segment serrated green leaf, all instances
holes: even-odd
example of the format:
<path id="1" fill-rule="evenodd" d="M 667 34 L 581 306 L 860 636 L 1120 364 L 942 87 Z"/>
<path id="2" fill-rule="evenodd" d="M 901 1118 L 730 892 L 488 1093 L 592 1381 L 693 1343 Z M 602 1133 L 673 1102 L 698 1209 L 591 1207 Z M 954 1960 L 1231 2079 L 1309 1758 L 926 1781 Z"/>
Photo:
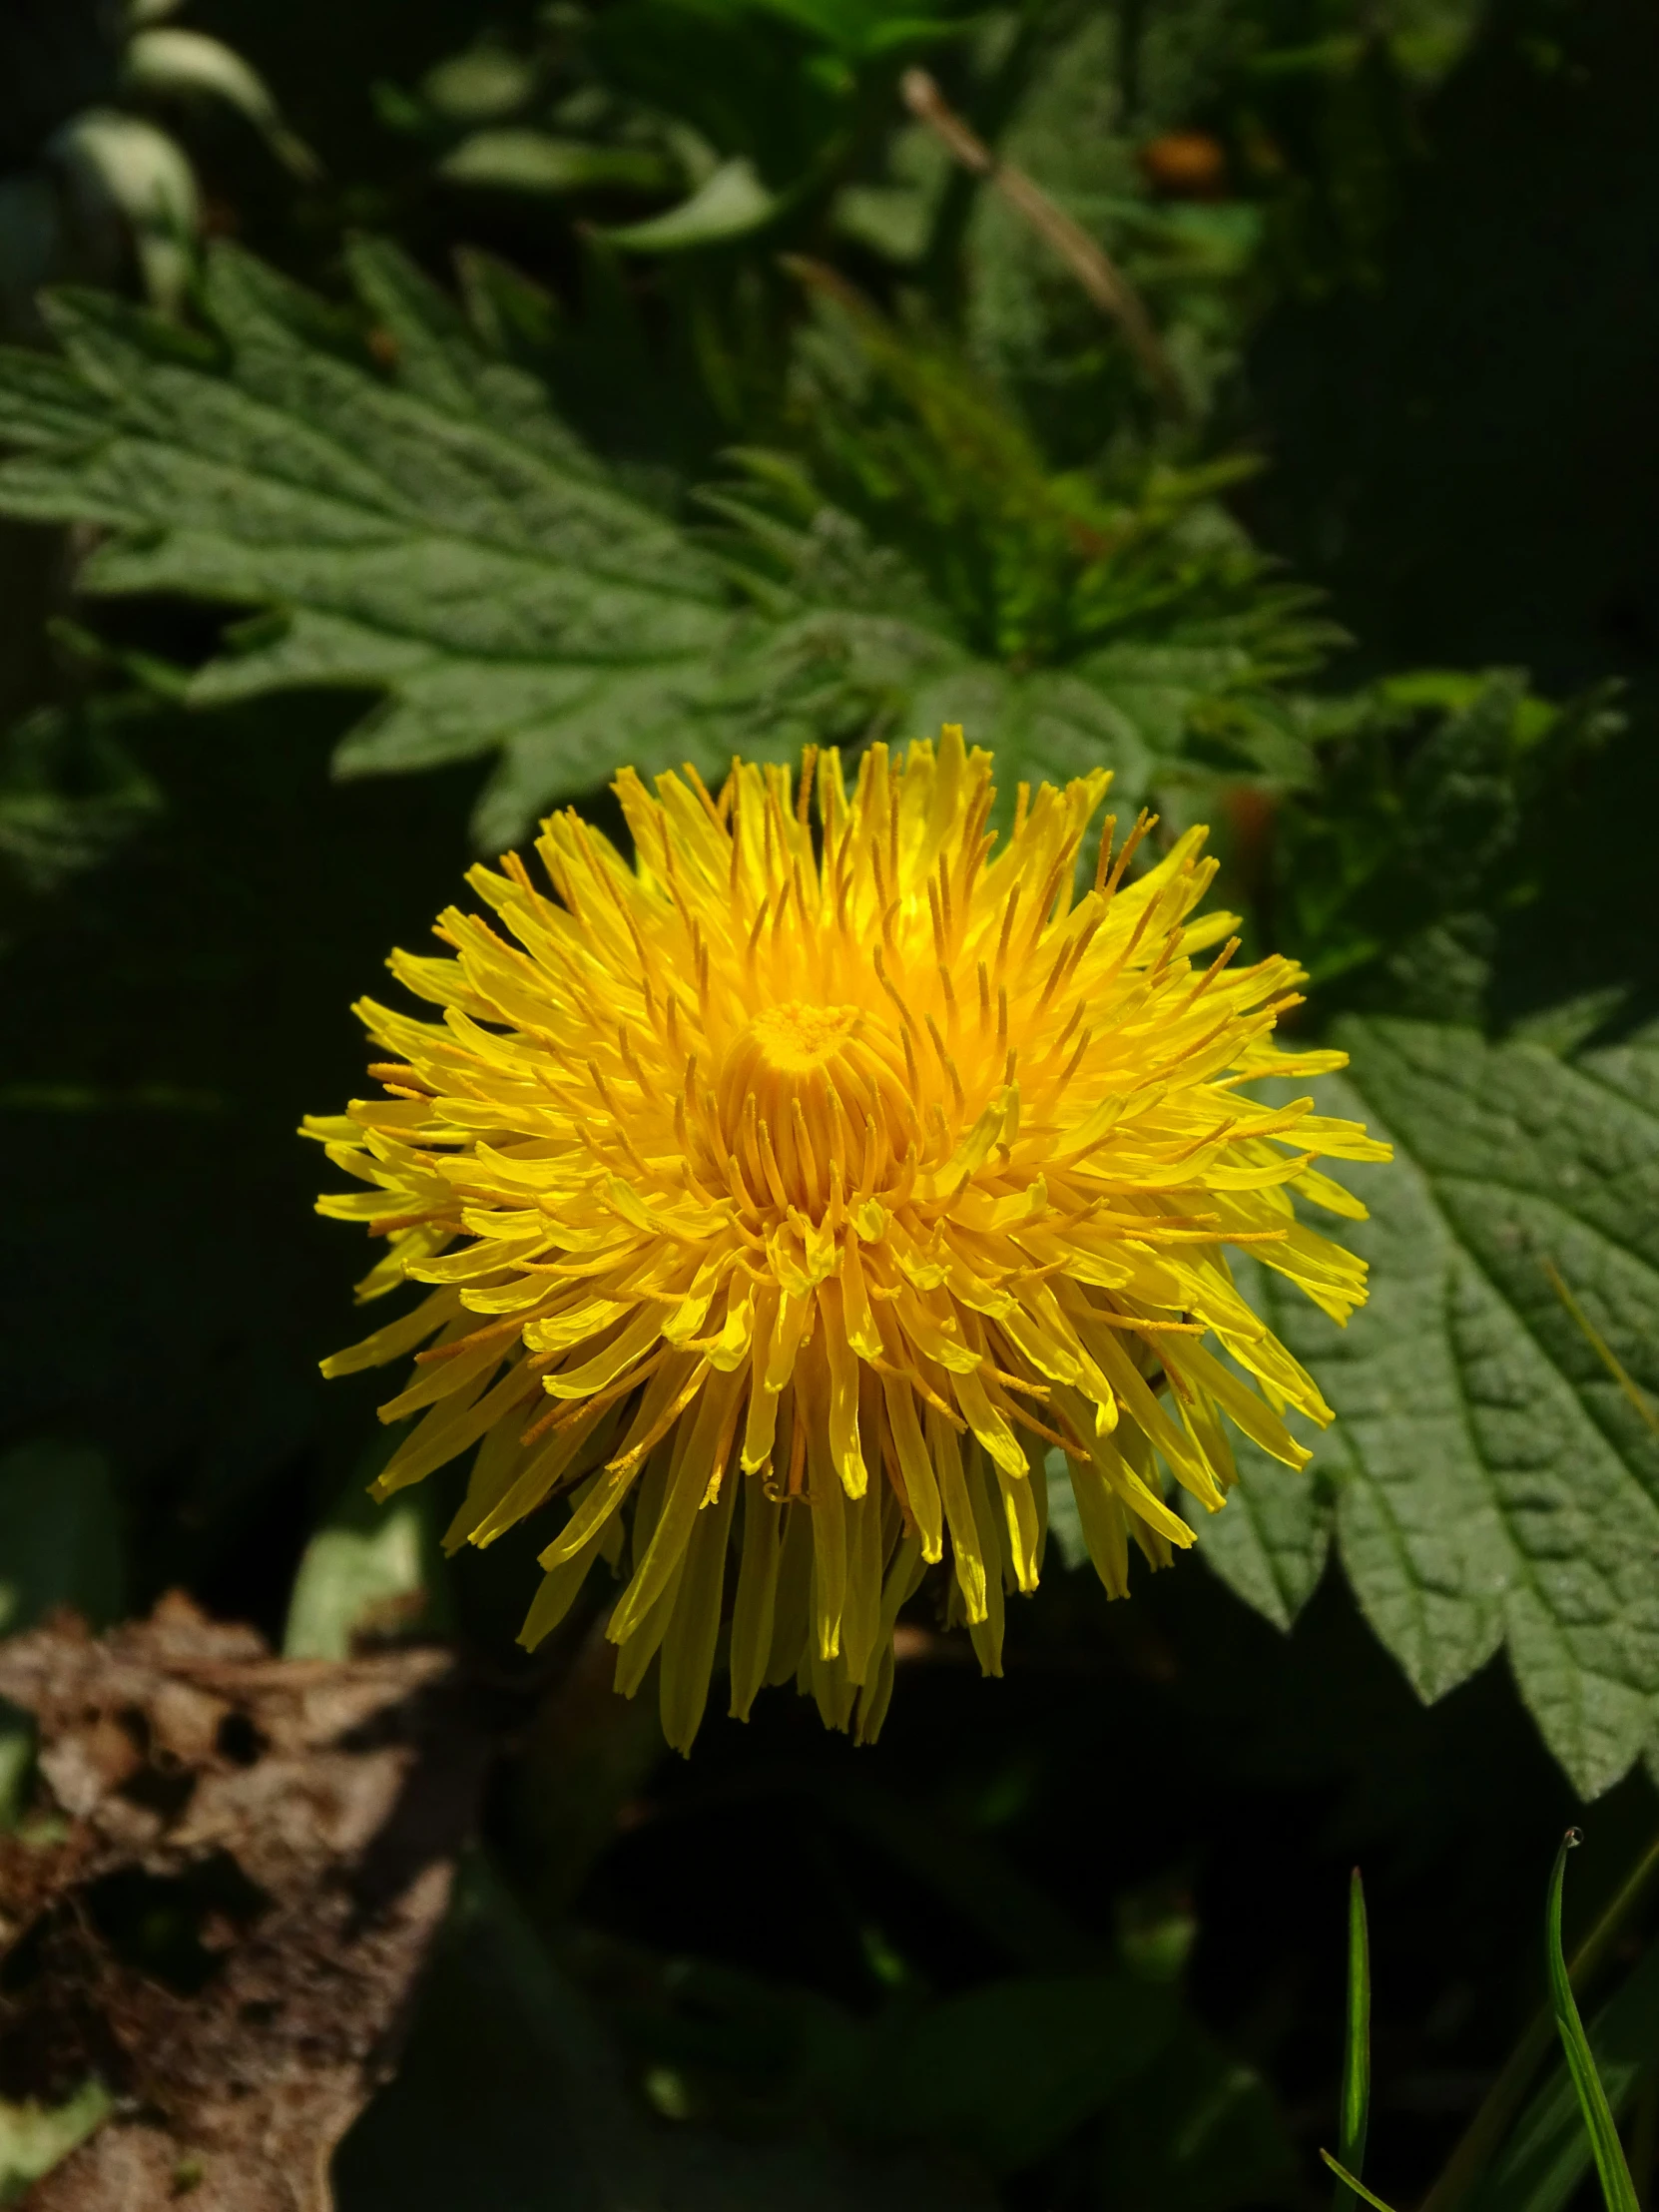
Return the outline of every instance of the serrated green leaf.
<path id="1" fill-rule="evenodd" d="M 1659 1438 L 1555 1291 L 1553 1269 L 1636 1388 L 1652 1399 L 1659 1380 L 1659 1040 L 1651 1036 L 1565 1062 L 1530 1044 L 1489 1045 L 1472 1031 L 1412 1022 L 1351 1019 L 1335 1031 L 1353 1057 L 1347 1076 L 1327 1079 L 1322 1106 L 1361 1118 L 1397 1147 L 1394 1166 L 1352 1176 L 1374 1217 L 1344 1237 L 1373 1267 L 1372 1302 L 1345 1333 L 1310 1311 L 1275 1316 L 1287 1344 L 1313 1369 L 1339 1419 L 1317 1443 L 1313 1473 L 1335 1486 L 1341 1559 L 1369 1620 L 1423 1698 L 1437 1698 L 1502 1649 L 1546 1743 L 1582 1794 L 1604 1791 L 1640 1757 L 1659 1758 Z M 1319 1507 L 1313 1482 L 1304 1489 L 1310 1521 Z"/>
<path id="2" fill-rule="evenodd" d="M 777 759 L 810 742 L 856 745 L 875 732 L 904 739 L 955 721 L 996 752 L 1003 785 L 1112 767 L 1119 807 L 1137 807 L 1155 782 L 1301 773 L 1270 696 L 1280 678 L 1315 661 L 1327 636 L 1212 505 L 1231 469 L 1149 471 L 1127 504 L 1046 475 L 1026 433 L 956 367 L 910 356 L 884 326 L 869 337 L 927 429 L 915 498 L 885 519 L 914 521 L 935 483 L 953 482 L 973 529 L 921 528 L 947 571 L 959 540 L 998 573 L 995 660 L 928 569 L 815 488 L 799 464 L 751 456 L 752 483 L 707 499 L 725 534 L 698 536 L 628 493 L 560 420 L 535 378 L 482 350 L 457 309 L 394 249 L 359 242 L 348 261 L 369 335 L 235 248 L 213 252 L 204 291 L 211 343 L 99 293 L 60 293 L 48 305 L 68 371 L 20 354 L 0 356 L 0 435 L 21 449 L 0 466 L 0 513 L 97 523 L 105 533 L 79 579 L 91 594 L 176 593 L 261 614 L 193 679 L 191 701 L 214 706 L 298 687 L 355 688 L 379 699 L 335 755 L 340 776 L 381 775 L 494 758 L 473 828 L 486 848 L 513 841 L 548 805 L 607 781 L 625 760 L 647 775 L 688 759 L 714 777 L 736 751 Z M 971 449 L 987 482 L 963 493 L 957 454 Z"/>
<path id="3" fill-rule="evenodd" d="M 6 433 L 14 389 L 33 450 L 0 467 L 0 505 L 19 516 L 96 518 L 113 532 L 82 578 L 94 593 L 177 592 L 224 604 L 284 609 L 288 626 L 276 641 L 208 664 L 193 693 L 214 704 L 297 685 L 357 686 L 387 693 L 387 707 L 347 744 L 341 774 L 379 773 L 500 752 L 503 777 L 479 811 L 484 839 L 515 836 L 538 807 L 605 780 L 625 758 L 649 772 L 687 756 L 713 772 L 728 753 L 731 733 L 708 720 L 749 633 L 718 566 L 661 517 L 616 490 L 564 429 L 528 378 L 467 346 L 455 311 L 387 251 L 359 254 L 355 273 L 398 353 L 392 379 L 313 341 L 295 298 L 249 257 L 227 250 L 214 256 L 208 295 L 230 359 L 223 373 L 118 302 L 92 294 L 58 299 L 55 319 L 83 388 L 77 422 L 53 389 L 44 414 L 38 363 L 0 365 L 0 436 Z"/>
<path id="4" fill-rule="evenodd" d="M 1181 1499 L 1182 1509 L 1200 1535 L 1200 1557 L 1242 1600 L 1287 1632 L 1315 1591 L 1325 1571 L 1335 1528 L 1335 1496 L 1322 1468 L 1297 1471 L 1270 1457 L 1242 1434 L 1233 1439 L 1240 1480 L 1222 1513 L 1208 1514 L 1196 1500 Z M 1232 1262 L 1234 1275 L 1251 1304 L 1282 1340 L 1293 1327 L 1292 1310 L 1304 1303 L 1284 1279 L 1244 1255 Z M 1301 1441 L 1330 1455 L 1339 1443 L 1290 1410 L 1286 1420 Z"/>

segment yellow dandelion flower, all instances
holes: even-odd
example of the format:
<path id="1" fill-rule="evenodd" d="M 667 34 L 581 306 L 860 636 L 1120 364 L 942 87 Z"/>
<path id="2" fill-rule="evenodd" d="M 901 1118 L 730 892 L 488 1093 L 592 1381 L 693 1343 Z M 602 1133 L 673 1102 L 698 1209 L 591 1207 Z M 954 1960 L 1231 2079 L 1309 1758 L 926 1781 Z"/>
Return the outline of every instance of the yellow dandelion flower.
<path id="1" fill-rule="evenodd" d="M 382 1496 L 478 1447 L 448 1542 L 485 1544 L 557 1495 L 567 1507 L 521 1638 L 533 1645 L 564 1617 L 597 1559 L 627 1578 L 610 1620 L 619 1688 L 631 1695 L 658 1654 L 664 1730 L 683 1749 L 699 1728 L 723 1620 L 729 1619 L 731 1711 L 746 1718 L 761 1685 L 795 1678 L 830 1724 L 872 1737 L 890 1697 L 894 1619 L 930 1564 L 948 1559 L 948 1604 L 989 1672 L 999 1672 L 1005 1592 L 1035 1588 L 1047 1530 L 1045 1459 L 1064 1453 L 1090 1555 L 1109 1593 L 1126 1592 L 1131 1541 L 1157 1566 L 1194 1538 L 1167 1496 L 1167 1477 L 1214 1510 L 1235 1477 L 1224 1417 L 1291 1466 L 1307 1461 L 1280 1413 L 1332 1417 L 1316 1385 L 1233 1287 L 1225 1249 L 1245 1246 L 1341 1322 L 1366 1295 L 1364 1264 L 1297 1222 L 1291 1192 L 1350 1219 L 1364 1210 L 1313 1162 L 1387 1157 L 1359 1125 L 1253 1099 L 1241 1085 L 1337 1068 L 1340 1052 L 1279 1052 L 1272 1031 L 1303 976 L 1281 957 L 1236 967 L 1232 916 L 1192 917 L 1215 871 L 1194 829 L 1139 876 L 1128 868 L 1150 823 L 1101 830 L 1091 888 L 1076 892 L 1085 837 L 1110 778 L 1103 772 L 1020 796 L 1006 841 L 989 833 L 991 760 L 947 727 L 940 744 L 866 752 L 849 799 L 836 754 L 809 755 L 797 788 L 786 770 L 736 764 L 717 802 L 695 774 L 617 781 L 635 863 L 572 812 L 550 818 L 536 846 L 555 896 L 513 854 L 467 878 L 501 926 L 451 907 L 436 927 L 453 958 L 392 957 L 394 976 L 444 1011 L 438 1024 L 362 1002 L 386 1096 L 305 1126 L 368 1191 L 319 1203 L 390 1242 L 358 1295 L 429 1285 L 415 1309 L 324 1365 L 335 1376 L 415 1353 L 415 1378 L 380 1417 L 418 1416 L 378 1478 Z"/>

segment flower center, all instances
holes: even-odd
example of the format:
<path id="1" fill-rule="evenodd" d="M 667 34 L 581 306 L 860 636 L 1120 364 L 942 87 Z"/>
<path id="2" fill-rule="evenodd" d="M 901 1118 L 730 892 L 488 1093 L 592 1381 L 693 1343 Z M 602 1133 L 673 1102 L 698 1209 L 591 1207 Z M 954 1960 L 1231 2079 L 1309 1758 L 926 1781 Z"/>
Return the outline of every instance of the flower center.
<path id="1" fill-rule="evenodd" d="M 852 1190 L 866 1171 L 884 1182 L 889 1162 L 902 1155 L 912 1133 L 913 1112 L 888 1057 L 890 1045 L 867 1010 L 850 1004 L 825 1005 L 790 999 L 757 1012 L 725 1054 L 715 1083 L 713 1102 L 720 1135 L 715 1150 L 736 1162 L 751 1200 L 763 1216 L 793 1208 L 820 1220 L 837 1178 L 843 1191 Z"/>
<path id="2" fill-rule="evenodd" d="M 801 1074 L 824 1066 L 835 1056 L 843 1042 L 855 1033 L 861 1018 L 859 1009 L 852 1006 L 823 1006 L 789 1000 L 755 1015 L 748 1032 L 764 1065 L 779 1074 Z"/>

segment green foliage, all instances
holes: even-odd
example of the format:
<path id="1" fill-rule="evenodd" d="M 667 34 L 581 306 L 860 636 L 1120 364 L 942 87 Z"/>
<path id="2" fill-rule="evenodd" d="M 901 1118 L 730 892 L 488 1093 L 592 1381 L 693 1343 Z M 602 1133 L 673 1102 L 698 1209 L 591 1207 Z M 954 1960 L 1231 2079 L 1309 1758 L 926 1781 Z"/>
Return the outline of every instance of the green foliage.
<path id="1" fill-rule="evenodd" d="M 1150 303 L 1185 384 L 1205 409 L 1228 406 L 1253 331 L 1284 291 L 1314 296 L 1374 285 L 1426 141 L 1421 119 L 1426 97 L 1455 65 L 1479 25 L 1481 0 L 1434 0 L 1373 8 L 1356 0 L 1164 0 L 1157 6 L 1131 3 L 1114 11 L 1056 8 L 1036 11 L 1025 49 L 974 89 L 994 111 L 1005 81 L 1007 113 L 997 146 L 1101 240 Z M 1034 247 L 1024 223 L 994 195 L 981 195 L 967 218 L 965 323 L 974 355 L 1043 422 L 1062 451 L 1096 451 L 1102 422 L 1133 408 L 1133 382 L 1122 356 L 1062 270 Z M 1216 174 L 1189 195 L 1150 189 L 1144 157 L 1165 133 L 1201 131 Z M 933 192 L 912 261 L 939 258 Z M 895 191 L 913 148 L 889 153 Z"/>
<path id="2" fill-rule="evenodd" d="M 1127 635 L 1146 647 L 1206 638 L 1241 651 L 1240 677 L 1259 686 L 1315 668 L 1342 634 L 1309 614 L 1317 595 L 1278 580 L 1216 496 L 1254 470 L 1238 459 L 1185 470 L 1135 454 L 1109 469 L 1054 472 L 1032 434 L 990 384 L 967 369 L 936 329 L 889 324 L 828 270 L 801 263 L 800 272 L 823 305 L 820 323 L 799 350 L 791 415 L 828 493 L 914 565 L 970 650 L 1015 669 L 1080 662 Z"/>
<path id="3" fill-rule="evenodd" d="M 1356 1001 L 1444 1020 L 1479 1020 L 1492 949 L 1505 917 L 1535 903 L 1550 873 L 1575 769 L 1623 726 L 1603 688 L 1557 710 L 1532 695 L 1520 671 L 1476 675 L 1422 671 L 1383 681 L 1355 703 L 1351 726 L 1328 741 L 1323 776 L 1284 811 L 1276 854 L 1275 920 L 1281 940 L 1305 963 L 1325 1009 Z"/>
<path id="4" fill-rule="evenodd" d="M 1473 1031 L 1397 1020 L 1347 1020 L 1334 1032 L 1353 1057 L 1348 1074 L 1328 1081 L 1332 1110 L 1359 1115 L 1396 1146 L 1394 1165 L 1353 1177 L 1374 1216 L 1350 1241 L 1374 1268 L 1372 1305 L 1346 1334 L 1264 1285 L 1260 1294 L 1274 1326 L 1320 1380 L 1339 1421 L 1315 1442 L 1315 1479 L 1298 1489 L 1273 1479 L 1214 1563 L 1245 1594 L 1285 1618 L 1333 1526 L 1343 1565 L 1368 1618 L 1422 1697 L 1437 1698 L 1504 1648 L 1521 1694 L 1577 1789 L 1594 1796 L 1659 1747 L 1659 1650 L 1650 1598 L 1659 1576 L 1659 1427 L 1642 1396 L 1659 1386 L 1659 1059 L 1652 1034 L 1563 1060 L 1533 1044 L 1488 1045 Z M 1625 1376 L 1622 1385 L 1555 1287 L 1564 1284 Z M 1258 1478 L 1251 1454 L 1242 1489 L 1248 1500 Z"/>
<path id="5" fill-rule="evenodd" d="M 1034 1977 L 990 1983 L 879 2032 L 853 2106 L 855 2130 L 879 2137 L 929 2139 L 968 2147 L 994 2174 L 1021 2170 L 1052 2151 L 1111 2094 L 1158 2059 L 1174 2029 L 1174 1991 L 1123 1976 Z"/>
<path id="6" fill-rule="evenodd" d="M 1558 2032 L 1564 2059 L 1522 2117 L 1505 2152 L 1486 2175 L 1462 2172 L 1469 2139 L 1465 2138 L 1425 2200 L 1442 2212 L 1453 2206 L 1487 2212 L 1562 2212 L 1593 2161 L 1607 2212 L 1639 2212 L 1639 2202 L 1614 2115 L 1643 2071 L 1659 2060 L 1659 2014 L 1654 2009 L 1659 1983 L 1659 1950 L 1652 1949 L 1597 2018 L 1593 2035 L 1586 2035 L 1572 1985 L 1586 1955 L 1569 1968 L 1560 1937 L 1566 1854 L 1583 1840 L 1578 1830 L 1568 1830 L 1556 1855 L 1545 1910 L 1545 1963 L 1551 2022 Z M 1337 2207 L 1360 2201 L 1382 2212 L 1391 2209 L 1357 2177 L 1363 2143 L 1350 2142 L 1348 2100 L 1345 2092 L 1343 2158 L 1322 2150 L 1321 2157 L 1338 2179 Z M 1346 2080 L 1370 2071 L 1369 2007 L 1358 2013 L 1351 2002 Z M 1539 2049 L 1529 2030 L 1504 2070 L 1522 2083 L 1536 2070 Z M 1363 1918 L 1351 1999 L 1365 1965 Z M 1627 1886 L 1626 1897 L 1645 1880 L 1645 1868 Z"/>
<path id="7" fill-rule="evenodd" d="M 439 151 L 437 174 L 448 186 L 615 207 L 619 198 L 669 200 L 652 215 L 608 228 L 610 237 L 629 252 L 676 255 L 808 227 L 866 138 L 904 60 L 960 39 L 965 11 L 946 2 L 899 11 L 857 0 L 623 0 L 606 8 L 564 7 L 546 16 L 538 37 L 510 46 L 490 35 L 430 69 L 415 93 L 380 87 L 381 120 Z"/>
<path id="8" fill-rule="evenodd" d="M 688 199 L 662 215 L 608 232 L 609 244 L 637 254 L 679 254 L 742 239 L 768 225 L 779 205 L 746 157 L 738 157 L 717 167 Z"/>
<path id="9" fill-rule="evenodd" d="M 203 194 L 180 123 L 217 110 L 237 117 L 294 177 L 315 177 L 315 158 L 289 128 L 265 82 L 242 53 L 201 31 L 154 20 L 179 6 L 107 8 L 82 4 L 55 9 L 52 31 L 27 11 L 12 10 L 0 28 L 0 74 L 8 88 L 7 113 L 0 132 L 0 330 L 38 336 L 33 294 L 41 284 L 73 278 L 118 281 L 129 262 L 154 304 L 176 313 L 190 285 L 204 214 Z"/>
<path id="10" fill-rule="evenodd" d="M 75 711 L 43 706 L 0 737 L 0 867 L 23 891 L 44 892 L 104 858 L 160 808 L 162 796 L 137 763 L 123 737 L 135 718 L 130 703 L 99 699 Z"/>
<path id="11" fill-rule="evenodd" d="M 1137 2075 L 1104 2104 L 1098 2138 L 1097 2184 L 1101 2202 L 1119 2212 L 1235 2212 L 1233 2208 L 1285 2201 L 1294 2185 L 1295 2154 L 1273 2096 L 1259 2073 L 1226 2051 L 1191 2018 L 1183 2018 L 1154 2066 Z"/>
<path id="12" fill-rule="evenodd" d="M 112 533 L 83 576 L 86 589 L 110 593 L 184 591 L 234 606 L 276 605 L 282 619 L 199 678 L 193 696 L 214 704 L 274 689 L 326 684 L 388 689 L 392 703 L 340 751 L 341 774 L 384 773 L 502 752 L 477 825 L 486 842 L 517 834 L 538 806 L 601 781 L 624 752 L 651 768 L 688 754 L 713 770 L 729 749 L 730 725 L 709 726 L 748 640 L 713 569 L 665 521 L 619 493 L 550 413 L 528 380 L 479 356 L 401 260 L 363 249 L 357 273 L 399 354 L 395 382 L 313 341 L 302 301 L 245 256 L 218 255 L 209 287 L 230 367 L 116 303 L 87 294 L 57 310 L 69 360 L 62 370 L 19 356 L 5 409 L 7 435 L 35 449 L 9 464 L 0 502 L 38 519 L 84 514 Z"/>
<path id="13" fill-rule="evenodd" d="M 754 2126 L 729 2134 L 691 2123 L 684 2085 L 688 2048 L 735 2052 L 762 2067 L 835 2068 L 857 2049 L 857 2029 L 835 2008 L 801 1992 L 682 1965 L 673 1973 L 686 2002 L 673 2062 L 635 2046 L 634 2061 L 660 2116 L 652 2126 L 628 2094 L 628 2055 L 575 1976 L 583 1958 L 553 1959 L 498 1879 L 477 1861 L 467 1868 L 412 2042 L 393 2088 L 360 2120 L 335 2163 L 340 2212 L 435 2212 L 464 2194 L 496 2206 L 672 2204 L 692 2212 L 759 2212 L 778 2205 L 837 2212 L 993 2212 L 994 2199 L 982 2177 L 945 2159 L 832 2145 Z M 591 1960 L 626 1986 L 650 1977 L 651 1960 L 616 1956 Z"/>
<path id="14" fill-rule="evenodd" d="M 1218 494 L 1250 469 L 1237 461 L 1183 469 L 1141 454 L 1102 470 L 1053 471 L 1022 419 L 924 323 L 891 324 L 820 265 L 797 264 L 820 312 L 798 348 L 788 419 L 801 441 L 801 454 L 737 452 L 748 482 L 702 494 L 702 503 L 731 527 L 725 544 L 744 576 L 774 586 L 770 599 L 797 651 L 842 688 L 830 726 L 851 735 L 913 732 L 958 719 L 995 752 L 1006 791 L 1019 779 L 1063 779 L 1104 761 L 1115 769 L 1114 804 L 1133 806 L 1153 793 L 1169 811 L 1192 810 L 1223 775 L 1293 783 L 1315 772 L 1286 684 L 1316 667 L 1342 634 L 1312 612 L 1312 595 L 1278 578 L 1221 506 Z"/>
<path id="15" fill-rule="evenodd" d="M 576 2201 L 618 2202 L 654 2184 L 675 2205 L 888 2206 L 971 2212 L 995 2203 L 985 2173 L 1024 2170 L 1098 2113 L 1103 2175 L 1126 2211 L 1214 2212 L 1279 2196 L 1289 2161 L 1283 2130 L 1257 2076 L 1227 2060 L 1182 2011 L 1173 1988 L 1125 1974 L 1009 1977 L 942 2001 L 902 1987 L 871 2020 L 806 1989 L 686 1959 L 667 1964 L 596 1941 L 551 1959 L 494 1875 L 477 1862 L 469 1870 L 399 2085 L 359 2124 L 336 2169 L 343 2212 L 444 2203 L 463 2155 L 469 2184 L 497 2203 L 533 2202 L 532 2184 Z M 642 2130 L 624 2095 L 630 2074 L 667 2124 Z"/>
<path id="16" fill-rule="evenodd" d="M 0 1457 L 0 1635 L 29 1627 L 60 1605 L 73 1606 L 96 1626 L 119 1617 L 123 1602 L 121 1551 L 110 1472 L 102 1454 L 90 1448 L 41 1441 L 17 1447 Z"/>
<path id="17" fill-rule="evenodd" d="M 113 2098 L 98 2080 L 90 2080 L 59 2104 L 43 2105 L 32 2101 L 0 2102 L 0 2207 L 21 2202 L 33 2186 L 96 2128 L 112 2109 Z"/>
<path id="18" fill-rule="evenodd" d="M 602 782 L 623 757 L 647 774 L 687 758 L 717 776 L 729 757 L 964 719 L 999 752 L 1005 777 L 1067 776 L 1107 759 L 1132 805 L 1184 756 L 1201 773 L 1214 758 L 1307 766 L 1271 688 L 1315 661 L 1334 633 L 1309 619 L 1306 595 L 1275 582 L 1210 496 L 1229 473 L 1143 469 L 1115 502 L 1075 478 L 1050 478 L 1018 424 L 934 351 L 906 345 L 863 316 L 857 338 L 901 408 L 901 422 L 820 421 L 831 466 L 870 524 L 828 502 L 791 468 L 756 466 L 795 511 L 783 520 L 728 494 L 712 503 L 743 531 L 743 560 L 726 559 L 623 491 L 560 423 L 528 376 L 483 354 L 433 289 L 394 252 L 361 245 L 352 268 L 396 367 L 384 376 L 268 270 L 229 249 L 214 257 L 207 297 L 223 350 L 216 354 L 111 301 L 82 294 L 52 308 L 68 356 L 62 367 L 17 354 L 0 371 L 0 431 L 25 451 L 0 467 L 0 510 L 35 520 L 88 518 L 111 534 L 82 570 L 82 589 L 111 596 L 173 591 L 270 613 L 193 679 L 189 697 L 206 706 L 311 685 L 378 689 L 389 696 L 335 757 L 339 775 L 384 774 L 499 754 L 474 823 L 481 844 L 508 842 L 551 803 Z"/>
<path id="19" fill-rule="evenodd" d="M 1140 157 L 1149 141 L 1205 117 L 1249 18 L 1242 12 L 1205 0 L 1122 10 L 1055 9 L 1038 16 L 1027 54 L 1014 56 L 1008 113 L 997 146 L 1105 246 L 1151 306 L 1184 386 L 1205 412 L 1220 400 L 1239 371 L 1242 340 L 1262 305 L 1263 210 L 1243 194 L 1175 200 L 1154 194 Z M 961 211 L 965 268 L 963 323 L 970 354 L 1043 428 L 1048 446 L 1071 461 L 1094 459 L 1103 442 L 1103 426 L 1141 419 L 1145 405 L 1122 349 L 1057 259 L 1035 245 L 1025 222 L 999 196 L 986 194 Z M 979 96 L 995 107 L 995 78 Z M 1215 139 L 1215 155 L 1226 165 L 1228 151 Z"/>
<path id="20" fill-rule="evenodd" d="M 443 1602 L 442 1556 L 423 1496 L 410 1492 L 383 1509 L 370 1497 L 366 1472 L 359 1467 L 339 1505 L 313 1532 L 298 1563 L 288 1603 L 282 1649 L 291 1658 L 345 1659 L 364 1644 L 396 1640 L 417 1632 L 439 1632 L 452 1625 Z M 386 1456 L 383 1444 L 370 1455 L 377 1464 Z"/>

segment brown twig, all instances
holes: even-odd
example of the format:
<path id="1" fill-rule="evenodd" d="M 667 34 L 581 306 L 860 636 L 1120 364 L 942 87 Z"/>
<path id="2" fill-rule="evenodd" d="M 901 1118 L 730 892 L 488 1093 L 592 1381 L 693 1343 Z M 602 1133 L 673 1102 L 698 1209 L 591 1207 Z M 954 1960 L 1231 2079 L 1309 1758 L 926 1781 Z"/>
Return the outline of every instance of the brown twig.
<path id="1" fill-rule="evenodd" d="M 901 79 L 901 94 L 912 115 L 929 128 L 962 167 L 991 184 L 1037 234 L 1062 258 L 1092 301 L 1120 326 L 1129 345 L 1172 416 L 1184 420 L 1191 414 L 1188 399 L 1144 302 L 1106 252 L 1030 178 L 1014 165 L 1000 161 L 952 109 L 927 71 L 912 67 Z"/>

